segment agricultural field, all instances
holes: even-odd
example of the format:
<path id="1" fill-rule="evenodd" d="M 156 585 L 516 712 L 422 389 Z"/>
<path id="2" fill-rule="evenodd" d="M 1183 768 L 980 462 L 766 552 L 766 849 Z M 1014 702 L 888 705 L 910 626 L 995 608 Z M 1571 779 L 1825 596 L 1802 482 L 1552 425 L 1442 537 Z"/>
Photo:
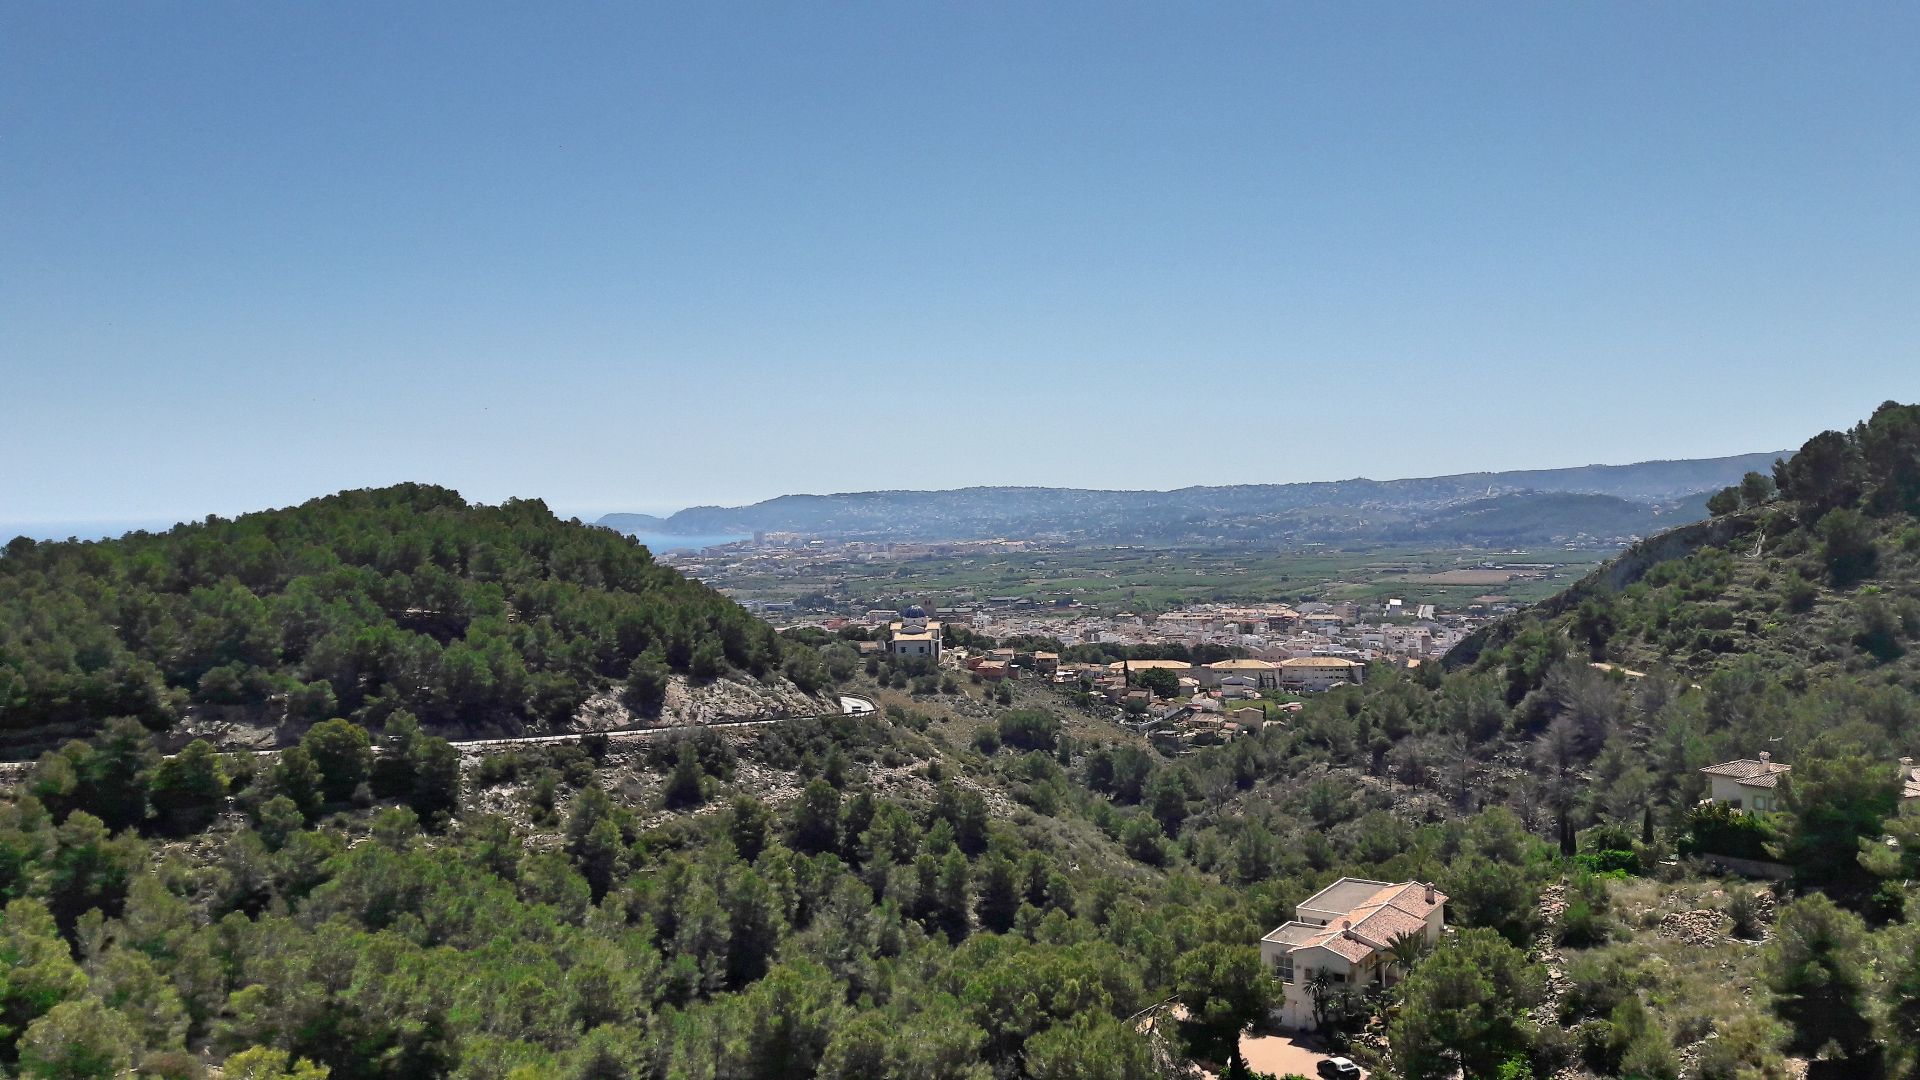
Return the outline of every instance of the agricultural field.
<path id="1" fill-rule="evenodd" d="M 1280 552 L 1175 549 L 1081 548 L 1003 554 L 935 557 L 906 562 L 865 563 L 837 560 L 769 567 L 763 564 L 731 566 L 722 559 L 706 563 L 700 577 L 739 600 L 798 601 L 802 608 L 889 606 L 906 599 L 941 604 L 962 604 L 1002 596 L 1030 598 L 1037 602 L 1070 602 L 1098 611 L 1164 611 L 1195 603 L 1230 602 L 1368 601 L 1396 595 L 1411 604 L 1429 603 L 1456 610 L 1476 601 L 1529 603 L 1559 592 L 1600 562 L 1608 552 L 1589 550 L 1558 550 L 1492 553 L 1481 550 L 1374 549 L 1365 551 L 1299 550 Z M 1533 564 L 1544 569 L 1483 568 L 1481 564 Z"/>

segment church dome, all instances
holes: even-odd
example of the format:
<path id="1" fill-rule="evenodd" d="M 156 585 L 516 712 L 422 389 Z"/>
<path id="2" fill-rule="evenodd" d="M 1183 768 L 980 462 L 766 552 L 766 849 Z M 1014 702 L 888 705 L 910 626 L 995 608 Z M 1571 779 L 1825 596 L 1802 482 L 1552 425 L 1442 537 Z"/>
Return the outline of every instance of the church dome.
<path id="1" fill-rule="evenodd" d="M 920 605 L 910 605 L 902 610 L 901 614 L 904 619 L 927 619 L 927 612 Z"/>

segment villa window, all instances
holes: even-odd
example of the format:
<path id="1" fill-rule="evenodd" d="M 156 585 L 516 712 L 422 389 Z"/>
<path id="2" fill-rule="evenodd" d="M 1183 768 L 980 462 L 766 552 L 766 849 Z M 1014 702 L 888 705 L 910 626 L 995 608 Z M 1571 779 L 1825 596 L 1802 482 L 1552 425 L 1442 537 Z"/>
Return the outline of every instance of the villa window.
<path id="1" fill-rule="evenodd" d="M 1290 983 L 1294 982 L 1294 969 L 1293 958 L 1289 954 L 1280 956 L 1277 966 L 1278 978 L 1283 982 Z"/>

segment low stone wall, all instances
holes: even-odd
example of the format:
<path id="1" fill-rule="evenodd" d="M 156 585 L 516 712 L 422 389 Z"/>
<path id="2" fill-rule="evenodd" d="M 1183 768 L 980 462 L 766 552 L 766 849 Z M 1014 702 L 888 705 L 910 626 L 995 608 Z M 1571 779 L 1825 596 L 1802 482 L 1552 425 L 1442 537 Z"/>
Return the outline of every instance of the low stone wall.
<path id="1" fill-rule="evenodd" d="M 1734 874 L 1742 877 L 1773 880 L 1789 880 L 1793 873 L 1791 867 L 1774 862 L 1718 855 L 1703 854 L 1692 857 L 1711 872 Z"/>

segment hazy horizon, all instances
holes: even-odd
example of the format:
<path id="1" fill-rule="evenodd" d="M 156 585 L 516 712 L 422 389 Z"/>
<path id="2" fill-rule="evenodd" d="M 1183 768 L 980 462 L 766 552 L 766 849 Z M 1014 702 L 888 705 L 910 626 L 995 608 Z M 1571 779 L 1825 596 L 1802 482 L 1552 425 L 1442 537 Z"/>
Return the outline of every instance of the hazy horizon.
<path id="1" fill-rule="evenodd" d="M 137 530 L 162 531 L 182 522 L 200 520 L 210 514 L 228 518 L 297 504 L 348 489 L 335 489 L 280 503 L 225 510 L 202 510 L 189 513 L 50 520 L 0 519 L 0 542 L 21 534 L 36 540 L 106 539 Z M 600 506 L 567 506 L 545 500 L 556 515 L 591 522 L 611 513 L 643 514 L 664 519 L 679 511 L 697 508 L 746 506 L 784 496 L 826 496 L 891 491 L 954 492 L 972 488 L 1075 487 L 1068 485 L 1009 482 L 972 484 L 948 488 L 857 488 L 811 491 L 790 491 L 748 500 L 691 502 L 678 505 L 646 507 L 627 504 Z M 1346 476 L 1277 481 L 1245 481 L 1244 485 L 1322 483 L 1357 480 L 1396 481 L 1482 473 L 1552 471 L 1589 467 L 1619 467 L 1679 460 L 1707 460 L 1786 451 L 1744 451 L 1706 455 L 1699 459 L 1643 458 L 1630 461 L 1528 466 L 1512 469 L 1467 469 L 1459 473 L 1398 476 Z M 507 498 L 544 498 L 535 492 L 519 492 L 488 499 L 456 487 L 468 501 L 495 504 Z M 1124 491 L 1170 491 L 1193 487 L 1234 486 L 1201 482 L 1164 488 L 1104 488 L 1087 490 Z"/>

